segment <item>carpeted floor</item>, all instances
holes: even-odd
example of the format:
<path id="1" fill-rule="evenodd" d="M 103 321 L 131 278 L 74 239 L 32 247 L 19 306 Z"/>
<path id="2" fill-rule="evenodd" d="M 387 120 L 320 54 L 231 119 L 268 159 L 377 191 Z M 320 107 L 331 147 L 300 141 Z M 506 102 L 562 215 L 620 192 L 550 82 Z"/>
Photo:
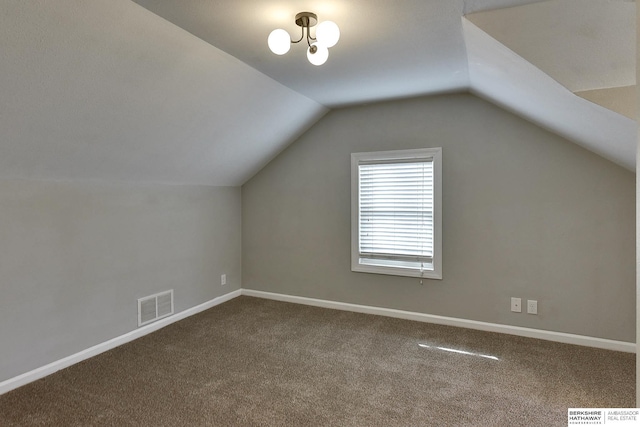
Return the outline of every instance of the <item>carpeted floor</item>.
<path id="1" fill-rule="evenodd" d="M 4 395 L 0 397 L 0 426 L 99 426 L 331 426 L 567 426 L 567 407 L 635 407 L 635 355 L 511 336 L 244 297 L 240 297 Z"/>

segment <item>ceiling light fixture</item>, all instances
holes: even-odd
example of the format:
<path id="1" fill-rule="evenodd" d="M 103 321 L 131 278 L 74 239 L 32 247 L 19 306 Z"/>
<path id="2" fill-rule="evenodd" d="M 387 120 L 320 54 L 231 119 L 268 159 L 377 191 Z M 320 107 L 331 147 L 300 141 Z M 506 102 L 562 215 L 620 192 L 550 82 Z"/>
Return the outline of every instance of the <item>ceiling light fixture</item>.
<path id="1" fill-rule="evenodd" d="M 326 21 L 319 23 L 315 31 L 315 38 L 310 36 L 310 28 L 316 26 L 318 21 L 316 14 L 309 12 L 301 12 L 296 15 L 295 22 L 301 29 L 302 33 L 300 39 L 293 41 L 286 30 L 282 29 L 273 30 L 268 37 L 268 45 L 271 51 L 278 55 L 285 55 L 290 49 L 291 44 L 300 43 L 305 37 L 305 29 L 306 31 L 306 40 L 308 45 L 307 54 L 308 60 L 314 65 L 321 65 L 325 63 L 329 55 L 328 48 L 333 47 L 338 41 L 340 37 L 340 31 L 337 25 L 331 21 Z"/>

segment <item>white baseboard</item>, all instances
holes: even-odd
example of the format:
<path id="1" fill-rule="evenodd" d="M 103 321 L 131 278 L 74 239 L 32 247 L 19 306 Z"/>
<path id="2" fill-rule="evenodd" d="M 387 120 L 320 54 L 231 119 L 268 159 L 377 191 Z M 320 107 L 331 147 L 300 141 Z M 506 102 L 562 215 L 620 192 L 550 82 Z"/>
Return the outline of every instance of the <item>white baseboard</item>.
<path id="1" fill-rule="evenodd" d="M 0 395 L 39 379 L 77 363 L 158 330 L 168 325 L 208 309 L 242 295 L 353 312 L 377 315 L 403 319 L 507 334 L 558 342 L 632 353 L 636 353 L 636 344 L 632 343 L 572 334 L 505 325 L 392 309 L 280 294 L 247 289 L 239 289 L 216 298 L 204 303 L 137 329 L 59 360 L 7 380 L 0 382 Z"/>
<path id="2" fill-rule="evenodd" d="M 457 318 L 434 315 L 384 308 L 317 299 L 245 289 L 242 289 L 242 295 L 333 309 L 384 316 L 403 319 L 479 330 L 484 331 L 502 333 L 557 342 L 632 353 L 636 352 L 636 343 L 611 340 L 599 338 L 566 333 L 484 322 Z"/>
<path id="3" fill-rule="evenodd" d="M 0 395 L 26 384 L 35 381 L 60 370 L 114 348 L 160 329 L 168 325 L 228 301 L 241 295 L 241 290 L 239 289 L 216 298 L 158 321 L 136 329 L 127 333 L 91 347 L 69 356 L 28 372 L 1 382 L 0 383 Z"/>

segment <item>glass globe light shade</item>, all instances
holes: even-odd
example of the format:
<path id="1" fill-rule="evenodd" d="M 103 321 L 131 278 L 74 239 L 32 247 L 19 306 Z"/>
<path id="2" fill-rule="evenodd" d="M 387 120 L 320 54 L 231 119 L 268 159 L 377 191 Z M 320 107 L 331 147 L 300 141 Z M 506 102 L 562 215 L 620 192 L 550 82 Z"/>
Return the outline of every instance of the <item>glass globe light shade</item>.
<path id="1" fill-rule="evenodd" d="M 327 61 L 329 53 L 327 47 L 317 42 L 311 45 L 307 50 L 307 57 L 310 63 L 317 66 L 324 64 Z M 314 47 L 315 47 L 315 53 L 312 52 Z"/>
<path id="2" fill-rule="evenodd" d="M 330 21 L 324 21 L 317 26 L 316 31 L 316 37 L 317 41 L 328 48 L 333 47 L 338 41 L 340 37 L 340 31 L 338 27 L 334 22 Z"/>
<path id="3" fill-rule="evenodd" d="M 271 32 L 268 38 L 268 45 L 271 51 L 275 54 L 279 55 L 283 55 L 287 53 L 290 49 L 291 41 L 289 33 L 283 29 L 276 29 Z"/>

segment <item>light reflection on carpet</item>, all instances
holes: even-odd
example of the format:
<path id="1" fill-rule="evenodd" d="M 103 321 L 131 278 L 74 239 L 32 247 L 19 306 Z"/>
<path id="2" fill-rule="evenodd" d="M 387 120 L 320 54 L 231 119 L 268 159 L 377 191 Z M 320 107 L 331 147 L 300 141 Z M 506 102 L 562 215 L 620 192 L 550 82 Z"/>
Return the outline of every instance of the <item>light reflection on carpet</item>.
<path id="1" fill-rule="evenodd" d="M 493 360 L 499 361 L 499 358 L 490 355 L 486 355 L 460 350 L 442 347 L 435 346 L 431 346 L 424 344 L 419 343 L 418 346 L 419 346 L 423 348 L 433 348 L 444 351 L 456 353 L 461 354 L 476 356 Z"/>

